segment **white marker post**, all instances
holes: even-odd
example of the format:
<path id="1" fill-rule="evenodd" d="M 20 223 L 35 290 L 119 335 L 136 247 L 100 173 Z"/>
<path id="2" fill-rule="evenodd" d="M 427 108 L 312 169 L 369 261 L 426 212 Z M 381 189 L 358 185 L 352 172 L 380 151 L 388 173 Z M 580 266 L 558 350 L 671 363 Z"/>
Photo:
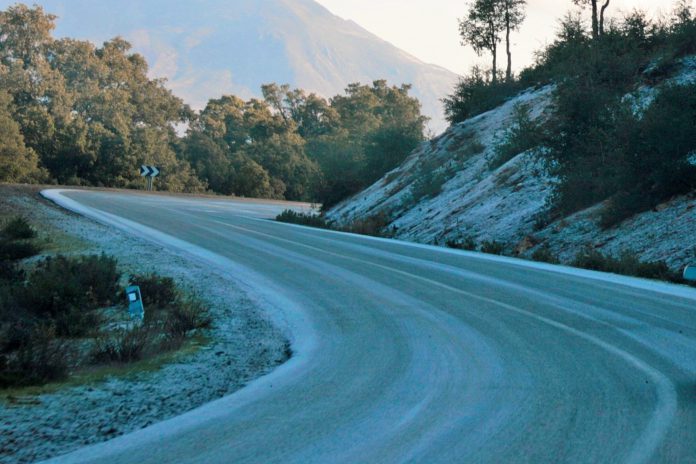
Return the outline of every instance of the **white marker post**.
<path id="1" fill-rule="evenodd" d="M 687 266 L 684 270 L 683 274 L 683 278 L 688 281 L 696 282 L 696 266 Z"/>

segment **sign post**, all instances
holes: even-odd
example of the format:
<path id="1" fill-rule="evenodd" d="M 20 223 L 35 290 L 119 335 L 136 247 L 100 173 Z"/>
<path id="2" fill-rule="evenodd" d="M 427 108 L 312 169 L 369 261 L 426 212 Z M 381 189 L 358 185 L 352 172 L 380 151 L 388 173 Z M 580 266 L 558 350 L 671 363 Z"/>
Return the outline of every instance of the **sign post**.
<path id="1" fill-rule="evenodd" d="M 147 191 L 153 191 L 153 184 L 154 178 L 159 176 L 160 172 L 159 168 L 152 166 L 145 165 L 141 165 L 140 171 L 140 175 L 146 178 L 146 187 Z"/>
<path id="2" fill-rule="evenodd" d="M 144 307 L 142 301 L 141 292 L 139 286 L 130 286 L 126 289 L 126 293 L 129 305 L 129 314 L 132 320 L 137 320 L 141 322 L 144 320 Z"/>
<path id="3" fill-rule="evenodd" d="M 684 270 L 683 274 L 683 278 L 688 281 L 696 282 L 696 266 L 687 266 Z"/>

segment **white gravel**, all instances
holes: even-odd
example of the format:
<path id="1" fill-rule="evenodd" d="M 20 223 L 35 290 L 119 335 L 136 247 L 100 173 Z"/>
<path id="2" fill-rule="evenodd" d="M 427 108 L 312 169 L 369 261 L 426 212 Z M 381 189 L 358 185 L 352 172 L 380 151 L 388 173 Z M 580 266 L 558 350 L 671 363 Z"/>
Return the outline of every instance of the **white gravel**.
<path id="1" fill-rule="evenodd" d="M 87 249 L 79 252 L 112 254 L 118 258 L 123 270 L 132 273 L 154 272 L 174 278 L 180 286 L 193 291 L 209 305 L 214 324 L 208 335 L 211 341 L 204 347 L 154 372 L 143 372 L 127 378 L 112 378 L 92 385 L 66 388 L 53 393 L 21 398 L 0 402 L 0 463 L 31 462 L 65 453 L 85 445 L 100 442 L 174 416 L 234 392 L 286 360 L 287 338 L 255 306 L 230 276 L 145 241 L 60 209 L 27 194 L 14 196 L 5 200 L 30 213 L 32 221 L 43 222 L 89 244 Z"/>

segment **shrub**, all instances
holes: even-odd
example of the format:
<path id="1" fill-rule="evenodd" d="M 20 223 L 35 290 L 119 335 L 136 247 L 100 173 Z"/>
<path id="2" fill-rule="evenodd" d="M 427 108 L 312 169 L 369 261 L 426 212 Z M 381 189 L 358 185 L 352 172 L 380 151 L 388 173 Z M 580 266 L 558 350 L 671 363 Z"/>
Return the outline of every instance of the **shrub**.
<path id="1" fill-rule="evenodd" d="M 450 248 L 466 250 L 471 251 L 476 250 L 477 246 L 476 241 L 470 236 L 463 239 L 452 240 L 452 239 L 446 241 L 446 246 Z"/>
<path id="2" fill-rule="evenodd" d="M 2 230 L 2 235 L 9 240 L 26 240 L 35 238 L 37 234 L 35 230 L 24 217 L 17 216 L 4 226 Z"/>
<path id="3" fill-rule="evenodd" d="M 532 260 L 539 262 L 543 262 L 553 264 L 559 264 L 560 262 L 557 256 L 552 253 L 548 247 L 543 246 L 536 249 L 531 256 Z"/>
<path id="4" fill-rule="evenodd" d="M 25 338 L 15 352 L 0 355 L 0 387 L 4 388 L 15 386 L 42 385 L 48 382 L 64 379 L 67 374 L 68 365 L 67 361 L 68 353 L 67 347 L 57 339 L 55 330 L 52 326 L 44 325 L 38 325 L 31 331 L 29 337 Z"/>
<path id="5" fill-rule="evenodd" d="M 347 232 L 364 235 L 380 237 L 393 236 L 393 231 L 388 231 L 387 228 L 391 221 L 389 216 L 384 212 L 380 212 L 371 216 L 370 216 L 365 219 L 360 219 L 354 221 L 341 230 Z"/>
<path id="6" fill-rule="evenodd" d="M 22 302 L 23 306 L 38 314 L 53 316 L 66 312 L 71 308 L 92 309 L 110 304 L 114 301 L 117 294 L 120 275 L 116 267 L 116 259 L 103 254 L 99 256 L 88 256 L 77 258 L 69 258 L 62 256 L 48 258 L 38 265 L 35 271 L 30 274 L 26 290 L 23 294 Z"/>
<path id="7" fill-rule="evenodd" d="M 276 221 L 282 222 L 302 225 L 319 228 L 329 229 L 330 225 L 325 220 L 322 216 L 309 213 L 302 213 L 287 209 L 276 217 Z"/>
<path id="8" fill-rule="evenodd" d="M 676 282 L 681 282 L 681 277 L 676 273 L 670 270 L 664 261 L 650 262 L 646 262 L 642 261 L 634 254 L 627 251 L 622 252 L 618 258 L 606 255 L 592 248 L 586 248 L 577 254 L 572 266 L 588 269 L 606 272 L 652 279 Z"/>
<path id="9" fill-rule="evenodd" d="M 0 241 L 0 260 L 16 261 L 31 257 L 39 254 L 40 248 L 31 242 L 22 240 L 20 241 Z"/>
<path id="10" fill-rule="evenodd" d="M 504 244 L 500 242 L 494 241 L 483 241 L 481 247 L 481 252 L 485 253 L 498 255 L 502 255 L 504 251 Z"/>
<path id="11" fill-rule="evenodd" d="M 146 325 L 132 328 L 118 330 L 110 334 L 103 334 L 96 338 L 95 343 L 90 356 L 94 363 L 131 363 L 142 359 L 148 347 L 152 342 L 153 335 Z"/>
<path id="12" fill-rule="evenodd" d="M 165 308 L 174 304 L 177 300 L 179 296 L 174 280 L 169 277 L 163 277 L 153 273 L 148 275 L 134 275 L 129 279 L 130 285 L 136 285 L 140 287 L 143 304 L 147 309 L 154 308 Z"/>
<path id="13" fill-rule="evenodd" d="M 212 321 L 207 310 L 199 300 L 192 298 L 187 298 L 181 300 L 167 311 L 165 321 L 165 330 L 168 335 L 175 337 L 183 337 L 191 331 L 197 329 L 201 329 L 210 327 Z"/>
<path id="14" fill-rule="evenodd" d="M 442 191 L 442 187 L 447 180 L 446 174 L 442 172 L 437 172 L 434 170 L 422 170 L 413 184 L 411 190 L 411 203 L 413 204 L 417 203 L 424 198 L 434 198 Z"/>
<path id="15" fill-rule="evenodd" d="M 529 106 L 524 104 L 517 104 L 514 109 L 512 125 L 505 132 L 495 148 L 495 155 L 489 164 L 490 169 L 496 169 L 509 161 L 518 155 L 532 149 L 542 147 L 544 138 L 543 127 L 535 121 L 531 119 L 530 114 Z"/>
<path id="16" fill-rule="evenodd" d="M 94 309 L 112 304 L 118 292 L 120 275 L 116 268 L 116 259 L 104 255 L 75 258 L 68 258 L 61 256 L 44 259 L 29 276 L 26 286 L 18 291 L 18 302 L 22 307 L 40 317 L 47 317 L 55 321 L 55 327 L 59 335 L 72 337 L 81 336 L 94 329 L 99 319 Z"/>

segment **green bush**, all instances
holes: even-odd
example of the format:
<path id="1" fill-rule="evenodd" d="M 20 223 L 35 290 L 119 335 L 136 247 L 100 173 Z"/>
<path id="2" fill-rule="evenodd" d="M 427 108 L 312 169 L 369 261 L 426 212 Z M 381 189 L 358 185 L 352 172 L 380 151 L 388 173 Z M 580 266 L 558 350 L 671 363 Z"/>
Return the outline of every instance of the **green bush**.
<path id="1" fill-rule="evenodd" d="M 532 260 L 539 262 L 543 262 L 553 264 L 559 264 L 560 262 L 557 256 L 552 253 L 548 247 L 543 246 L 536 249 L 531 256 Z"/>
<path id="2" fill-rule="evenodd" d="M 451 124 L 455 124 L 500 106 L 508 99 L 514 96 L 524 88 L 523 84 L 518 81 L 507 82 L 501 79 L 494 83 L 489 73 L 476 66 L 471 69 L 470 74 L 462 78 L 455 88 L 454 93 L 443 100 L 446 118 Z"/>
<path id="3" fill-rule="evenodd" d="M 442 187 L 447 180 L 447 175 L 443 172 L 437 172 L 434 170 L 422 170 L 419 174 L 412 186 L 410 194 L 410 200 L 412 204 L 417 203 L 424 198 L 433 198 L 440 194 L 442 190 Z"/>
<path id="4" fill-rule="evenodd" d="M 309 213 L 302 213 L 287 209 L 276 217 L 276 221 L 295 224 L 303 225 L 311 227 L 327 229 L 331 228 L 322 216 Z"/>
<path id="5" fill-rule="evenodd" d="M 103 334 L 96 338 L 95 343 L 90 356 L 93 362 L 98 364 L 113 363 L 129 363 L 142 360 L 148 348 L 153 342 L 153 334 L 147 326 L 133 327 L 135 328 L 121 329 L 109 334 Z"/>
<path id="6" fill-rule="evenodd" d="M 364 219 L 359 219 L 352 222 L 342 229 L 341 230 L 351 233 L 379 237 L 386 237 L 393 236 L 394 230 L 388 230 L 388 226 L 391 221 L 390 217 L 384 212 L 380 212 Z"/>
<path id="7" fill-rule="evenodd" d="M 450 248 L 456 249 L 460 249 L 464 250 L 473 251 L 477 249 L 477 245 L 475 240 L 470 236 L 463 239 L 459 239 L 455 240 L 451 239 L 446 241 L 446 246 Z"/>
<path id="8" fill-rule="evenodd" d="M 540 148 L 544 142 L 544 134 L 542 125 L 531 119 L 529 105 L 519 104 L 514 107 L 513 120 L 511 126 L 506 130 L 502 138 L 495 148 L 495 155 L 489 164 L 490 169 L 496 169 L 509 161 L 518 155 L 532 149 Z"/>
<path id="9" fill-rule="evenodd" d="M 0 260 L 16 261 L 28 258 L 36 255 L 40 253 L 40 248 L 32 242 L 23 240 L 15 241 L 4 241 L 0 241 Z"/>
<path id="10" fill-rule="evenodd" d="M 34 385 L 41 385 L 52 381 L 61 380 L 66 377 L 68 369 L 67 359 L 69 354 L 67 348 L 61 341 L 57 339 L 55 329 L 49 325 L 38 325 L 31 331 L 29 337 L 24 339 L 16 351 L 9 353 L 0 354 L 0 388 Z"/>
<path id="11" fill-rule="evenodd" d="M 500 242 L 494 241 L 485 241 L 482 242 L 480 251 L 484 253 L 499 255 L 502 255 L 504 251 L 504 244 Z"/>
<path id="12" fill-rule="evenodd" d="M 130 285 L 136 285 L 140 287 L 143 305 L 149 310 L 151 308 L 165 308 L 174 304 L 180 296 L 173 278 L 167 277 L 163 277 L 153 273 L 148 275 L 134 275 L 129 279 Z"/>
<path id="13" fill-rule="evenodd" d="M 664 261 L 650 262 L 645 262 L 640 260 L 635 254 L 625 251 L 620 254 L 618 258 L 606 255 L 592 248 L 586 248 L 577 254 L 575 259 L 572 264 L 573 266 L 587 269 L 632 276 L 644 278 L 677 282 L 683 281 L 678 274 L 670 270 Z"/>
<path id="14" fill-rule="evenodd" d="M 58 334 L 71 337 L 84 335 L 94 328 L 99 319 L 93 310 L 113 303 L 118 293 L 120 274 L 117 270 L 115 259 L 102 254 L 101 256 L 88 256 L 77 258 L 69 258 L 62 256 L 46 259 L 29 275 L 26 286 L 18 292 L 18 301 L 22 307 L 39 317 L 47 317 L 55 321 Z"/>
<path id="15" fill-rule="evenodd" d="M 206 328 L 210 327 L 212 321 L 205 306 L 199 301 L 193 298 L 186 298 L 179 301 L 166 312 L 165 329 L 168 335 L 175 337 L 183 337 L 193 330 Z"/>
<path id="16" fill-rule="evenodd" d="M 25 240 L 34 238 L 38 235 L 35 230 L 24 217 L 17 216 L 5 225 L 2 230 L 2 236 L 11 240 Z"/>

